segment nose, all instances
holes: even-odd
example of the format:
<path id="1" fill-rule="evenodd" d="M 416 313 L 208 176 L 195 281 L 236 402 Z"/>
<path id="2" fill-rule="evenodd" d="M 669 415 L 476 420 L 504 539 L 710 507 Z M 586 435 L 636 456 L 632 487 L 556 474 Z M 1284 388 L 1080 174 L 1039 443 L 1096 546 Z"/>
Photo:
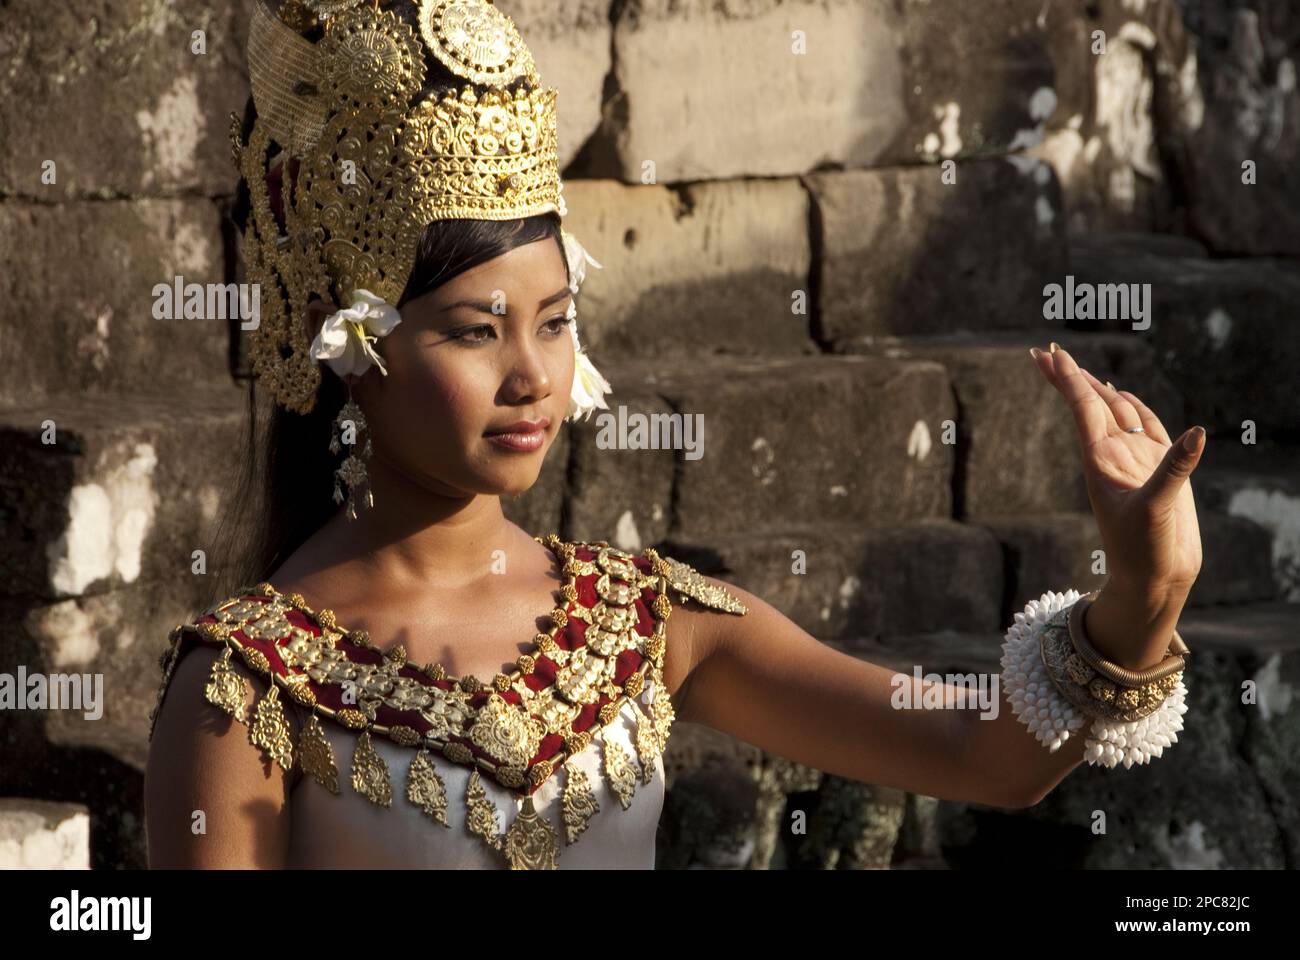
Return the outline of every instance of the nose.
<path id="1" fill-rule="evenodd" d="M 542 350 L 536 343 L 528 342 L 526 338 L 518 338 L 512 350 L 507 351 L 509 365 L 503 387 L 508 402 L 515 403 L 532 402 L 548 396 L 551 390 L 551 383 Z"/>

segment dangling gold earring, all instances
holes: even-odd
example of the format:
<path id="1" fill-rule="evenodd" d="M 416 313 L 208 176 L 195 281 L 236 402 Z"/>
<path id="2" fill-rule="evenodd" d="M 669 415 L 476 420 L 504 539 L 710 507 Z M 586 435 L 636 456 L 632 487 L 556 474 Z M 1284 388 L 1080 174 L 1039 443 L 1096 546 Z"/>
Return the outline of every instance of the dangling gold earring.
<path id="1" fill-rule="evenodd" d="M 335 472 L 334 503 L 341 504 L 344 498 L 340 483 L 348 485 L 347 504 L 347 515 L 350 521 L 357 519 L 355 497 L 359 488 L 365 487 L 364 503 L 369 509 L 374 507 L 374 499 L 369 484 L 365 461 L 371 457 L 373 452 L 367 422 L 361 409 L 352 399 L 352 383 L 348 381 L 348 399 L 333 422 L 332 436 L 329 448 L 336 456 L 340 452 L 344 443 L 355 449 L 359 434 L 364 433 L 367 437 L 360 457 L 351 452 Z"/>

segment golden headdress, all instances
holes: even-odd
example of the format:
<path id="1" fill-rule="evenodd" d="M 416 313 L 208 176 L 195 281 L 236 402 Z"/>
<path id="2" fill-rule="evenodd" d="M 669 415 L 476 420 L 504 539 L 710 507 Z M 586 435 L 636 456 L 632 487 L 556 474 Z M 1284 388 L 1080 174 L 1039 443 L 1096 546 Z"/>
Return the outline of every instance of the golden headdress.
<path id="1" fill-rule="evenodd" d="M 406 286 L 424 227 L 432 221 L 454 218 L 508 220 L 566 211 L 558 168 L 556 90 L 542 88 L 532 56 L 511 18 L 485 0 L 402 0 L 416 11 L 418 31 L 385 6 L 389 0 L 285 0 L 276 11 L 271 0 L 255 0 L 248 42 L 250 81 L 257 118 L 245 143 L 237 116 L 232 131 L 235 160 L 249 191 L 251 213 L 239 245 L 250 282 L 260 285 L 261 311 L 251 350 L 254 373 L 286 408 L 304 414 L 313 408 L 321 373 L 300 319 L 313 295 L 341 304 L 356 303 L 361 317 L 370 303 L 397 304 Z M 426 53 L 466 83 L 439 96 L 422 96 L 427 70 Z M 586 388 L 570 412 L 604 405 L 599 387 L 609 388 L 587 361 L 574 376 Z M 591 259 L 567 230 L 563 242 L 572 272 L 579 281 Z M 579 361 L 585 361 L 572 327 Z"/>

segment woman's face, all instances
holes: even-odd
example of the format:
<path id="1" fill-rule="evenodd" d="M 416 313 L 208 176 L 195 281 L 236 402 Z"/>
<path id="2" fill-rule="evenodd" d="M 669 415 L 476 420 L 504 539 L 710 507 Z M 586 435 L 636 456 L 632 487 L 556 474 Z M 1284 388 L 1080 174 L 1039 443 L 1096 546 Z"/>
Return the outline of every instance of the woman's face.
<path id="1" fill-rule="evenodd" d="M 566 312 L 571 301 L 560 245 L 550 237 L 519 247 L 461 274 L 439 288 L 407 303 L 401 310 L 402 322 L 374 346 L 386 362 L 387 376 L 372 366 L 354 387 L 354 395 L 364 411 L 372 433 L 375 457 L 421 486 L 452 496 L 475 494 L 513 495 L 531 487 L 567 412 L 576 362 Z M 532 449 L 514 449 L 487 436 L 519 421 L 543 421 L 540 444 Z"/>

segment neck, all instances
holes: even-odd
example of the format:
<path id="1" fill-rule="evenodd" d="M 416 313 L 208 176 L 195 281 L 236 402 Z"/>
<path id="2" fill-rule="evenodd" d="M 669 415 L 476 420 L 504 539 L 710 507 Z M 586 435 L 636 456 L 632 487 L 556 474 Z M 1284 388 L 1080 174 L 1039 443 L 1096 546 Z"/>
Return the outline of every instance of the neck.
<path id="1" fill-rule="evenodd" d="M 495 550 L 510 555 L 531 545 L 531 538 L 504 516 L 498 495 L 469 494 L 421 482 L 375 455 L 366 465 L 375 505 L 366 508 L 362 491 L 356 495 L 357 520 L 348 520 L 344 505 L 321 531 L 337 561 L 400 591 L 403 587 L 459 589 L 479 582 L 490 573 Z"/>

